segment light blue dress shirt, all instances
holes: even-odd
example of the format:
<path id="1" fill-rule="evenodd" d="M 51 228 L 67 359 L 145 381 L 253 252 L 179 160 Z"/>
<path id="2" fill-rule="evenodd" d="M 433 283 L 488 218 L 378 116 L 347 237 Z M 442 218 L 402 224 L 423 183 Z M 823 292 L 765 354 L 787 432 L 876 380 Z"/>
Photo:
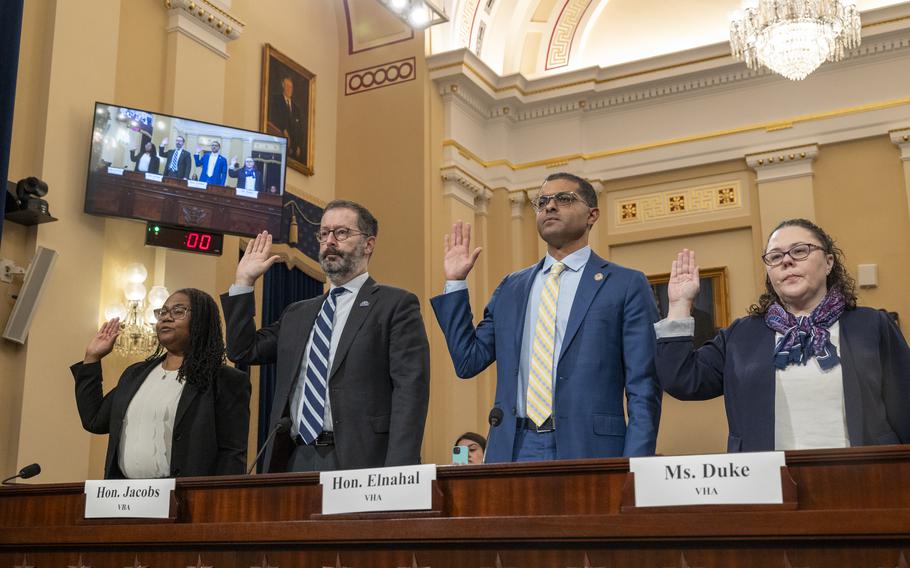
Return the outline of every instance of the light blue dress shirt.
<path id="1" fill-rule="evenodd" d="M 557 261 L 548 254 L 544 259 L 541 269 L 535 274 L 528 300 L 522 337 L 516 406 L 519 417 L 526 417 L 526 397 L 529 379 L 530 356 L 538 315 L 539 304 L 546 277 L 552 265 Z M 557 303 L 555 350 L 553 360 L 554 364 L 552 385 L 556 385 L 556 369 L 572 306 L 581 278 L 583 270 L 591 255 L 591 248 L 586 246 L 568 255 L 561 261 L 566 267 L 560 275 L 560 285 Z M 444 293 L 467 289 L 466 281 L 447 281 Z"/>

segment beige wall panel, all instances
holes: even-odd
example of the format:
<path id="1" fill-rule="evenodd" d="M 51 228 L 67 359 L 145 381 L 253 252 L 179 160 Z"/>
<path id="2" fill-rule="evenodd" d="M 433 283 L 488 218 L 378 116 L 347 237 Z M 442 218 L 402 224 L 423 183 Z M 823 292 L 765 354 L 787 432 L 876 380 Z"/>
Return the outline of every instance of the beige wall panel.
<path id="1" fill-rule="evenodd" d="M 752 231 L 747 228 L 720 233 L 684 235 L 656 241 L 620 245 L 611 247 L 612 262 L 639 270 L 649 275 L 669 272 L 671 263 L 678 251 L 685 247 L 696 251 L 699 267 L 727 267 L 732 318 L 741 317 L 755 298 Z M 728 431 L 722 398 L 696 402 L 682 402 L 665 395 L 658 441 L 657 452 L 665 455 L 696 453 L 725 452 Z"/>
<path id="2" fill-rule="evenodd" d="M 762 242 L 766 243 L 772 230 L 780 221 L 791 218 L 800 217 L 815 221 L 816 215 L 815 205 L 816 201 L 813 189 L 813 176 L 803 176 L 796 178 L 774 181 L 762 182 L 758 184 L 759 205 L 762 231 Z"/>
<path id="3" fill-rule="evenodd" d="M 35 317 L 28 340 L 17 461 L 21 463 L 40 462 L 44 470 L 41 480 L 45 482 L 83 479 L 88 472 L 89 438 L 82 430 L 73 399 L 73 385 L 67 367 L 81 357 L 87 340 L 97 328 L 98 294 L 102 269 L 103 220 L 82 214 L 87 147 L 92 119 L 91 107 L 95 99 L 108 100 L 114 96 L 114 70 L 116 65 L 120 0 L 98 1 L 90 11 L 81 3 L 57 1 L 51 37 L 53 41 L 49 71 L 46 129 L 29 132 L 27 136 L 38 137 L 43 148 L 43 160 L 40 170 L 32 172 L 47 181 L 51 190 L 48 197 L 52 213 L 61 220 L 37 228 L 36 244 L 57 250 L 60 254 Z M 86 53 L 92 54 L 92 65 L 85 65 Z M 33 33 L 24 28 L 23 37 Z M 14 143 L 13 152 L 19 151 Z"/>
<path id="4" fill-rule="evenodd" d="M 815 167 L 815 204 L 818 224 L 830 233 L 845 253 L 848 271 L 855 277 L 858 264 L 878 264 L 878 288 L 859 290 L 859 304 L 896 311 L 900 314 L 905 335 L 910 327 L 910 299 L 907 294 L 907 285 L 910 280 L 910 230 L 903 168 L 898 149 L 891 144 L 887 136 L 883 136 L 826 146 L 821 149 Z"/>
<path id="5" fill-rule="evenodd" d="M 166 31 L 168 14 L 162 2 L 150 1 L 139 2 L 126 2 L 121 9 L 119 43 L 117 58 L 115 98 L 110 102 L 157 112 L 165 110 L 163 98 L 168 85 L 162 80 L 165 75 L 168 43 Z"/>

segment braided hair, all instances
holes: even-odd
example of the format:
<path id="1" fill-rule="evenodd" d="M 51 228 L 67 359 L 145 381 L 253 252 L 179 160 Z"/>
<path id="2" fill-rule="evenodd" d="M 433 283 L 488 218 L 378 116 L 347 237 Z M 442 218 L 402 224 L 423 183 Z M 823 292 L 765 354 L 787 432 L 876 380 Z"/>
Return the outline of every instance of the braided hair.
<path id="1" fill-rule="evenodd" d="M 226 361 L 220 314 L 216 303 L 209 294 L 194 288 L 185 288 L 174 292 L 185 294 L 190 301 L 189 343 L 185 351 L 183 361 L 178 371 L 178 381 L 186 381 L 194 386 L 200 391 L 204 391 L 215 382 L 222 366 Z M 157 349 L 147 360 L 151 360 L 159 357 L 165 353 L 164 347 L 159 344 Z"/>

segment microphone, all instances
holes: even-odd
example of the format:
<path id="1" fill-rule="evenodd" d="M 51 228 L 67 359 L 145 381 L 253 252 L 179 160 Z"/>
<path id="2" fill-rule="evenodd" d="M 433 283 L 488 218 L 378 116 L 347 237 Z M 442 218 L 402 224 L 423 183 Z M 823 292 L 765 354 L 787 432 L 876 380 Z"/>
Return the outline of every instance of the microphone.
<path id="1" fill-rule="evenodd" d="M 10 484 L 11 481 L 17 478 L 28 479 L 36 476 L 41 473 L 41 466 L 37 463 L 33 463 L 21 469 L 18 474 L 10 477 L 3 480 L 0 484 Z"/>
<path id="2" fill-rule="evenodd" d="M 253 462 L 247 472 L 247 476 L 252 473 L 265 451 L 270 445 L 275 437 L 279 432 L 284 433 L 288 432 L 290 430 L 291 422 L 291 418 L 286 416 L 281 418 L 271 431 L 265 442 L 260 450 L 257 454 Z"/>
<path id="3" fill-rule="evenodd" d="M 501 423 L 503 416 L 503 411 L 498 407 L 494 407 L 489 414 L 488 420 L 489 424 L 493 427 L 497 427 Z"/>

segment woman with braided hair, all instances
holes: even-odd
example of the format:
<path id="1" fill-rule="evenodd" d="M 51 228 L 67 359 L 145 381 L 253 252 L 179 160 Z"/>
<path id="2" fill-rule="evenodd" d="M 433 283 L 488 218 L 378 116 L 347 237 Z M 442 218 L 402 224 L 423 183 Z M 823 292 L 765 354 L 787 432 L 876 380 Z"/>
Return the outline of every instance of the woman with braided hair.
<path id="1" fill-rule="evenodd" d="M 886 312 L 857 305 L 854 281 L 846 271 L 842 252 L 824 230 L 806 219 L 790 219 L 779 224 L 771 234 L 761 258 L 766 267 L 765 291 L 746 317 L 738 319 L 697 350 L 692 341 L 693 322 L 689 312 L 700 287 L 694 251 L 684 249 L 673 262 L 668 288 L 669 304 L 668 317 L 654 325 L 658 339 L 656 361 L 658 380 L 668 393 L 681 400 L 703 400 L 724 395 L 729 430 L 728 452 L 746 452 L 910 443 L 910 347 Z"/>
<path id="2" fill-rule="evenodd" d="M 156 313 L 157 322 L 155 326 L 159 347 L 148 359 L 130 366 L 122 374 L 116 386 L 103 396 L 101 359 L 111 352 L 120 330 L 118 317 L 106 322 L 87 346 L 84 360 L 70 367 L 75 379 L 76 402 L 83 426 L 89 432 L 109 435 L 104 478 L 150 478 L 241 474 L 245 472 L 251 386 L 247 374 L 226 365 L 220 315 L 212 296 L 196 289 L 188 288 L 174 292 Z"/>

